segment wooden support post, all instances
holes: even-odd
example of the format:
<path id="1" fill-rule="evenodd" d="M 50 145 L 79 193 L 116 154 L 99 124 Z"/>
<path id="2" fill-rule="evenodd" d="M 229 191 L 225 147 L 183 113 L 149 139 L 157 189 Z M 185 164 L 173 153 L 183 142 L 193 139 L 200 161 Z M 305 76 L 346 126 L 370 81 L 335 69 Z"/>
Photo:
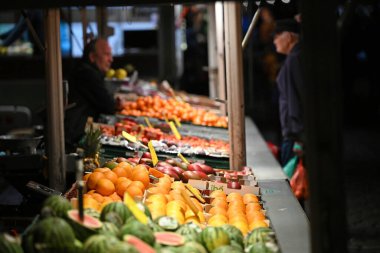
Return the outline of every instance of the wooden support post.
<path id="1" fill-rule="evenodd" d="M 341 160 L 342 152 L 342 98 L 343 94 L 340 83 L 340 53 L 336 12 L 338 4 L 336 0 L 323 3 L 317 0 L 301 1 L 303 50 L 303 61 L 305 85 L 305 106 L 304 110 L 306 139 L 306 169 L 309 175 L 310 197 L 310 218 L 312 245 L 312 253 L 319 253 L 328 252 L 335 253 L 342 253 L 347 252 L 346 221 L 344 183 L 344 173 Z"/>
<path id="2" fill-rule="evenodd" d="M 46 72 L 47 96 L 46 100 L 47 116 L 47 146 L 49 182 L 50 187 L 59 191 L 64 191 L 66 186 L 66 162 L 65 153 L 64 130 L 64 106 L 63 95 L 62 72 L 61 54 L 60 45 L 60 13 L 59 9 L 48 9 L 45 16 L 45 21 L 46 49 Z"/>
<path id="3" fill-rule="evenodd" d="M 97 38 L 98 37 L 106 38 L 108 34 L 107 33 L 107 11 L 106 7 L 101 6 L 97 6 L 96 8 L 97 26 L 98 34 Z"/>
<path id="4" fill-rule="evenodd" d="M 214 99 L 217 95 L 217 61 L 216 33 L 215 34 L 216 29 L 215 10 L 215 5 L 214 3 L 210 3 L 207 7 L 208 17 L 208 36 L 207 40 L 208 44 L 208 65 L 209 87 L 209 96 Z"/>
<path id="5" fill-rule="evenodd" d="M 215 27 L 216 31 L 217 55 L 217 97 L 221 100 L 227 101 L 226 88 L 225 56 L 224 33 L 224 11 L 222 2 L 215 2 L 215 17 L 216 23 Z M 226 104 L 220 104 L 220 110 L 222 115 L 227 115 L 226 111 Z"/>
<path id="6" fill-rule="evenodd" d="M 245 125 L 244 102 L 244 89 L 243 74 L 242 53 L 242 49 L 241 45 L 242 41 L 241 6 L 241 2 L 234 2 L 224 2 L 225 45 L 226 59 L 226 72 L 227 94 L 228 121 L 230 144 L 230 170 L 239 170 L 246 165 Z"/>

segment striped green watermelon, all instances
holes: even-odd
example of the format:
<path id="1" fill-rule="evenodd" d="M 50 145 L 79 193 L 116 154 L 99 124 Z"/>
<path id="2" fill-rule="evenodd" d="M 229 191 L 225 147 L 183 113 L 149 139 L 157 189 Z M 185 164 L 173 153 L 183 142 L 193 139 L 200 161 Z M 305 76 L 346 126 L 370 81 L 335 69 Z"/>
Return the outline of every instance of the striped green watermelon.
<path id="1" fill-rule="evenodd" d="M 224 246 L 219 247 L 215 249 L 210 253 L 241 253 L 244 251 L 240 249 L 229 245 L 224 245 L 226 246 Z M 259 253 L 258 251 L 257 253 Z"/>
<path id="2" fill-rule="evenodd" d="M 155 237 L 152 230 L 148 226 L 143 224 L 136 220 L 132 220 L 132 221 L 124 225 L 120 230 L 120 238 L 124 238 L 125 235 L 132 235 L 137 237 L 146 243 L 152 246 L 154 245 L 155 241 Z"/>
<path id="3" fill-rule="evenodd" d="M 78 210 L 70 210 L 67 215 L 69 223 L 73 229 L 77 238 L 81 241 L 84 241 L 91 236 L 97 234 L 99 229 L 102 227 L 102 222 L 101 222 L 97 219 L 89 215 L 85 214 L 84 215 L 84 219 L 82 222 L 80 219 Z"/>
<path id="4" fill-rule="evenodd" d="M 240 247 L 244 247 L 244 237 L 241 231 L 236 227 L 229 224 L 226 224 L 221 227 L 226 231 L 229 236 L 231 242 L 236 242 Z"/>
<path id="5" fill-rule="evenodd" d="M 207 227 L 199 234 L 200 241 L 206 248 L 209 252 L 211 252 L 215 249 L 222 246 L 231 244 L 230 243 L 230 239 L 228 235 L 223 228 L 219 227 Z"/>
<path id="6" fill-rule="evenodd" d="M 8 234 L 3 233 L 5 234 L 0 234 L 0 252 L 5 253 L 23 253 L 23 250 L 21 246 L 20 241 L 16 238 Z"/>
<path id="7" fill-rule="evenodd" d="M 257 242 L 257 243 L 250 245 L 246 250 L 247 253 L 279 253 L 280 251 L 277 245 L 278 244 L 276 244 L 272 242 Z"/>
<path id="8" fill-rule="evenodd" d="M 139 253 L 139 251 L 133 246 L 125 242 L 120 242 L 122 243 L 119 243 L 111 249 L 109 253 Z"/>
<path id="9" fill-rule="evenodd" d="M 101 224 L 103 224 L 101 228 L 99 230 L 99 234 L 111 235 L 115 237 L 118 237 L 119 233 L 120 232 L 118 227 L 114 224 L 110 222 L 104 222 Z"/>
<path id="10" fill-rule="evenodd" d="M 85 210 L 84 208 L 84 213 L 91 216 L 92 217 L 96 218 L 97 219 L 101 218 L 100 217 L 100 212 L 94 209 L 90 208 L 86 208 Z"/>
<path id="11" fill-rule="evenodd" d="M 114 212 L 118 214 L 122 220 L 124 224 L 130 216 L 134 216 L 133 215 L 126 205 L 122 202 L 111 202 L 103 208 L 101 212 L 100 219 L 101 221 L 105 221 L 105 218 L 108 212 Z"/>
<path id="12" fill-rule="evenodd" d="M 194 241 L 190 242 L 188 242 L 182 247 L 181 248 L 181 253 L 207 253 L 207 251 L 204 246 Z"/>
<path id="13" fill-rule="evenodd" d="M 61 196 L 55 195 L 53 195 L 49 197 L 44 201 L 42 210 L 47 210 L 46 207 L 50 208 L 51 211 L 53 216 L 62 217 L 60 218 L 65 218 L 67 214 L 67 210 L 68 211 L 73 208 L 72 207 L 69 201 L 65 198 Z"/>
<path id="14" fill-rule="evenodd" d="M 175 232 L 181 235 L 185 238 L 185 242 L 197 241 L 198 239 L 198 234 L 201 233 L 202 229 L 197 225 L 194 223 L 187 223 L 183 225 Z"/>
<path id="15" fill-rule="evenodd" d="M 119 228 L 120 227 L 125 223 L 118 213 L 111 211 L 107 213 L 104 216 L 102 221 L 107 222 L 113 223 L 113 224 Z"/>
<path id="16" fill-rule="evenodd" d="M 83 253 L 109 253 L 109 252 L 114 246 L 119 244 L 120 243 L 121 243 L 116 237 L 108 235 L 104 235 L 100 234 L 102 235 L 94 235 L 88 238 L 85 242 L 83 246 Z"/>
<path id="17" fill-rule="evenodd" d="M 32 243 L 34 252 L 43 253 L 52 253 L 50 252 L 59 253 L 63 253 L 72 252 L 75 244 L 76 239 L 73 230 L 67 222 L 61 218 L 55 217 L 49 217 L 36 224 L 35 229 L 34 227 L 30 243 Z"/>
<path id="18" fill-rule="evenodd" d="M 275 240 L 274 237 L 275 235 L 273 230 L 267 227 L 258 227 L 253 230 L 246 236 L 245 241 L 245 246 L 247 247 L 250 245 L 261 242 L 273 241 Z"/>

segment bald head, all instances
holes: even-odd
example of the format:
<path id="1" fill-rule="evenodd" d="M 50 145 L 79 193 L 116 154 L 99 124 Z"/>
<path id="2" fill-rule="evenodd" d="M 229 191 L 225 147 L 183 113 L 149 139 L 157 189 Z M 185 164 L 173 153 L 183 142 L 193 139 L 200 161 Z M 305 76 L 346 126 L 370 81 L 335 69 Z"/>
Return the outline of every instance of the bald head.
<path id="1" fill-rule="evenodd" d="M 91 63 L 96 65 L 101 72 L 105 73 L 110 69 L 113 59 L 112 54 L 112 50 L 107 40 L 99 38 L 89 43 L 89 47 L 87 50 L 88 55 L 88 59 Z M 86 52 L 86 48 L 84 54 L 85 57 Z"/>

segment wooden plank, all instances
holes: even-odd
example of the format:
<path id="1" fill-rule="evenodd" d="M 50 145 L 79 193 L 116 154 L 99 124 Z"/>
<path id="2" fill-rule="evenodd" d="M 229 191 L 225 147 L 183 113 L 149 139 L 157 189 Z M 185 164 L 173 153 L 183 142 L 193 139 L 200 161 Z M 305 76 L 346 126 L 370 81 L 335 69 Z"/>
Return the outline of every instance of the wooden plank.
<path id="1" fill-rule="evenodd" d="M 96 7 L 97 26 L 98 35 L 97 37 L 107 38 L 108 34 L 107 33 L 107 8 L 105 7 Z"/>
<path id="2" fill-rule="evenodd" d="M 230 170 L 240 170 L 246 163 L 245 123 L 244 112 L 244 89 L 243 74 L 242 51 L 241 42 L 242 44 L 241 6 L 240 2 L 224 2 L 225 45 L 226 59 L 226 72 L 227 94 L 228 119 L 229 123 L 230 153 Z"/>
<path id="3" fill-rule="evenodd" d="M 347 252 L 344 181 L 344 173 L 341 160 L 342 148 L 342 95 L 340 75 L 339 40 L 338 36 L 336 11 L 339 1 L 330 1 L 322 4 L 319 0 L 302 1 L 301 8 L 302 18 L 303 58 L 304 76 L 306 88 L 304 95 L 305 106 L 304 106 L 306 142 L 306 167 L 309 176 L 310 196 L 310 214 L 312 253 L 330 252 Z"/>
<path id="4" fill-rule="evenodd" d="M 66 176 L 66 160 L 65 153 L 64 130 L 64 107 L 63 94 L 62 71 L 60 41 L 60 13 L 59 9 L 48 9 L 45 15 L 45 19 L 46 49 L 46 58 L 47 96 L 46 100 L 47 114 L 47 150 L 48 158 L 49 180 L 49 186 L 54 189 L 62 192 L 65 190 Z"/>
<path id="5" fill-rule="evenodd" d="M 220 100 L 227 101 L 226 91 L 226 87 L 225 66 L 225 61 L 224 30 L 224 11 L 222 2 L 215 2 L 215 17 L 216 23 L 215 30 L 216 28 L 217 60 L 217 96 Z M 220 109 L 222 115 L 227 115 L 226 110 L 226 104 L 222 103 L 221 102 Z"/>
<path id="6" fill-rule="evenodd" d="M 84 48 L 87 43 L 87 14 L 86 7 L 84 7 L 80 9 L 81 20 L 82 24 L 82 32 L 83 48 Z"/>

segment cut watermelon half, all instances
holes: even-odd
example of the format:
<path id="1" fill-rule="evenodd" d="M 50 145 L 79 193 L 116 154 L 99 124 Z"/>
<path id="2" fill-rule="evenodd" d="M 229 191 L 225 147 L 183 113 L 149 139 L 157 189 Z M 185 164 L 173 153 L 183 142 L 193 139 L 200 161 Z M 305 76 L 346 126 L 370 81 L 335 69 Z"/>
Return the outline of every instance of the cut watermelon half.
<path id="1" fill-rule="evenodd" d="M 164 245 L 173 246 L 178 246 L 183 245 L 185 241 L 184 237 L 179 234 L 172 232 L 156 232 L 154 234 L 157 242 Z"/>
<path id="2" fill-rule="evenodd" d="M 156 252 L 154 248 L 147 244 L 143 241 L 136 237 L 131 235 L 125 235 L 123 238 L 124 241 L 132 245 L 141 253 L 154 253 Z"/>
<path id="3" fill-rule="evenodd" d="M 80 220 L 79 211 L 77 210 L 71 210 L 67 212 L 69 218 L 74 221 L 90 229 L 97 229 L 102 227 L 102 222 L 101 222 L 97 219 L 89 215 L 85 214 L 83 216 L 83 221 Z"/>

